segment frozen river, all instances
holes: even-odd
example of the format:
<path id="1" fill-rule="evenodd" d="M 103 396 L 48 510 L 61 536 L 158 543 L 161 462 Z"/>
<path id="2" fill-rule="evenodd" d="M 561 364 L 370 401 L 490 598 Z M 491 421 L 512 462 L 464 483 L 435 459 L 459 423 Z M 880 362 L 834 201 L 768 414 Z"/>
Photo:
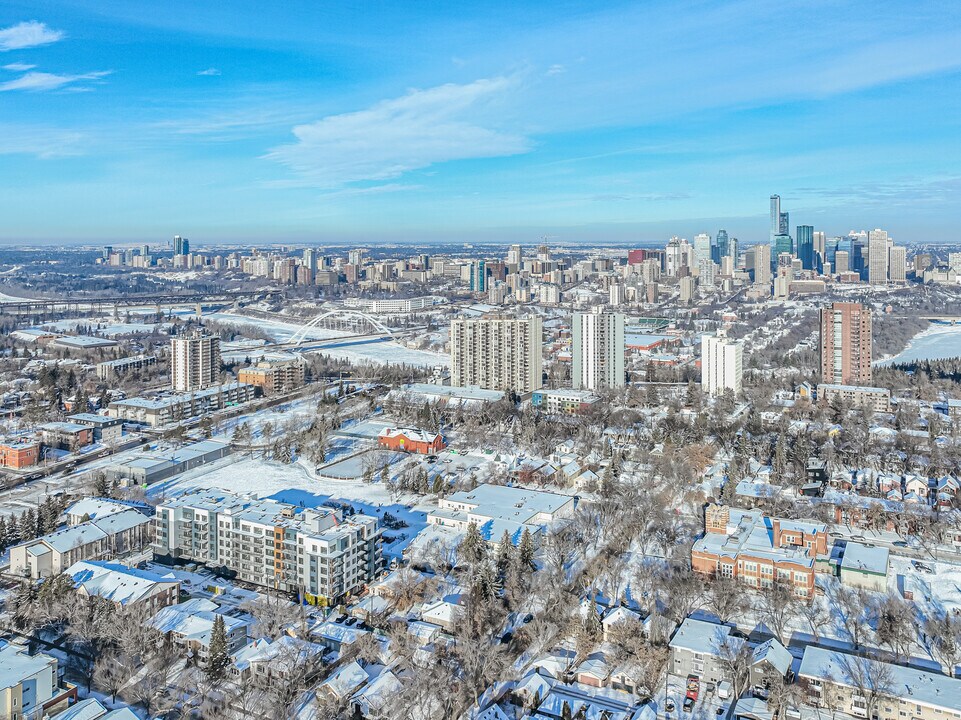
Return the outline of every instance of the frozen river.
<path id="1" fill-rule="evenodd" d="M 929 360 L 961 357 L 961 325 L 935 325 L 915 336 L 904 350 L 896 356 L 879 361 L 875 365 L 880 366 L 887 366 L 898 363 L 907 363 L 922 360 Z"/>

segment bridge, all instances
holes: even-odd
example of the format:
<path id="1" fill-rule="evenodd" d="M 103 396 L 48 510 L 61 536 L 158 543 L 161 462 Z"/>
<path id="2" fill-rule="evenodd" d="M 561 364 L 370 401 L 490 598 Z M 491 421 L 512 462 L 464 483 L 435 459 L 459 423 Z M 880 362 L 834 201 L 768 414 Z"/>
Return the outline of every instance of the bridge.
<path id="1" fill-rule="evenodd" d="M 426 325 L 400 329 L 390 328 L 375 318 L 363 312 L 345 309 L 337 309 L 324 312 L 306 322 L 288 339 L 265 345 L 270 348 L 305 352 L 341 345 L 351 345 L 394 340 L 410 335 L 420 334 L 426 330 Z M 319 328 L 340 332 L 336 337 L 322 338 L 309 338 L 310 330 Z M 284 315 L 281 321 L 289 323 L 292 319 Z"/>
<path id="2" fill-rule="evenodd" d="M 270 290 L 257 290 L 255 291 L 226 291 L 218 293 L 197 293 L 181 294 L 171 293 L 94 297 L 52 298 L 29 298 L 6 300 L 0 300 L 0 314 L 24 315 L 59 312 L 101 312 L 123 308 L 146 307 L 166 307 L 180 305 L 232 304 L 240 300 L 260 300 L 277 295 L 280 291 Z"/>

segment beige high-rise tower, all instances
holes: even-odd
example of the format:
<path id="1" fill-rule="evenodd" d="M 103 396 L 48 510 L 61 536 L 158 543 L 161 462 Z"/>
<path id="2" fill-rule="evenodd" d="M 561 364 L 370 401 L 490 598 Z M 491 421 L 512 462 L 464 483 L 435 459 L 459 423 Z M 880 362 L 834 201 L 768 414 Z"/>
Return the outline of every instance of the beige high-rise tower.
<path id="1" fill-rule="evenodd" d="M 175 391 L 188 392 L 205 388 L 218 383 L 221 363 L 220 357 L 219 338 L 208 334 L 201 330 L 195 330 L 187 334 L 175 337 L 171 341 L 171 366 L 172 386 Z"/>
<path id="2" fill-rule="evenodd" d="M 485 389 L 512 391 L 523 394 L 539 389 L 542 385 L 542 319 L 536 316 L 519 318 L 497 315 L 478 318 L 452 320 L 450 334 L 451 366 L 451 386 L 477 385 Z"/>

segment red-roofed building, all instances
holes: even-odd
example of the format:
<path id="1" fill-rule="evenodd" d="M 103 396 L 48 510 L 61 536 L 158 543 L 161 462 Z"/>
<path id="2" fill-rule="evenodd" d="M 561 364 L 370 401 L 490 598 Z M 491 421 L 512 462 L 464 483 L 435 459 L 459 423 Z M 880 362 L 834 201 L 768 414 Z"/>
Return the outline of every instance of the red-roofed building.
<path id="1" fill-rule="evenodd" d="M 444 449 L 445 445 L 443 438 L 440 434 L 409 428 L 386 428 L 378 434 L 378 441 L 381 446 L 391 450 L 411 453 L 430 454 L 436 453 Z"/>

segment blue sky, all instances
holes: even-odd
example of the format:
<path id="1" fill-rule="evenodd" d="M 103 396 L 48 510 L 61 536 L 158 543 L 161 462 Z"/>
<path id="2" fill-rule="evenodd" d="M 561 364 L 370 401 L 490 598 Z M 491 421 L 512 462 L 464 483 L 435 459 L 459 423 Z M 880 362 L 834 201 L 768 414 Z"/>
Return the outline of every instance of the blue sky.
<path id="1" fill-rule="evenodd" d="M 5 1 L 0 7 L 0 240 L 156 241 L 180 232 L 195 242 L 535 241 L 546 233 L 561 242 L 648 241 L 726 228 L 746 243 L 767 238 L 768 195 L 778 191 L 794 225 L 807 222 L 832 234 L 880 225 L 904 241 L 961 239 L 961 3 L 821 1 L 539 3 L 511 2 L 286 2 L 265 13 L 263 3 L 136 2 L 124 0 Z"/>

